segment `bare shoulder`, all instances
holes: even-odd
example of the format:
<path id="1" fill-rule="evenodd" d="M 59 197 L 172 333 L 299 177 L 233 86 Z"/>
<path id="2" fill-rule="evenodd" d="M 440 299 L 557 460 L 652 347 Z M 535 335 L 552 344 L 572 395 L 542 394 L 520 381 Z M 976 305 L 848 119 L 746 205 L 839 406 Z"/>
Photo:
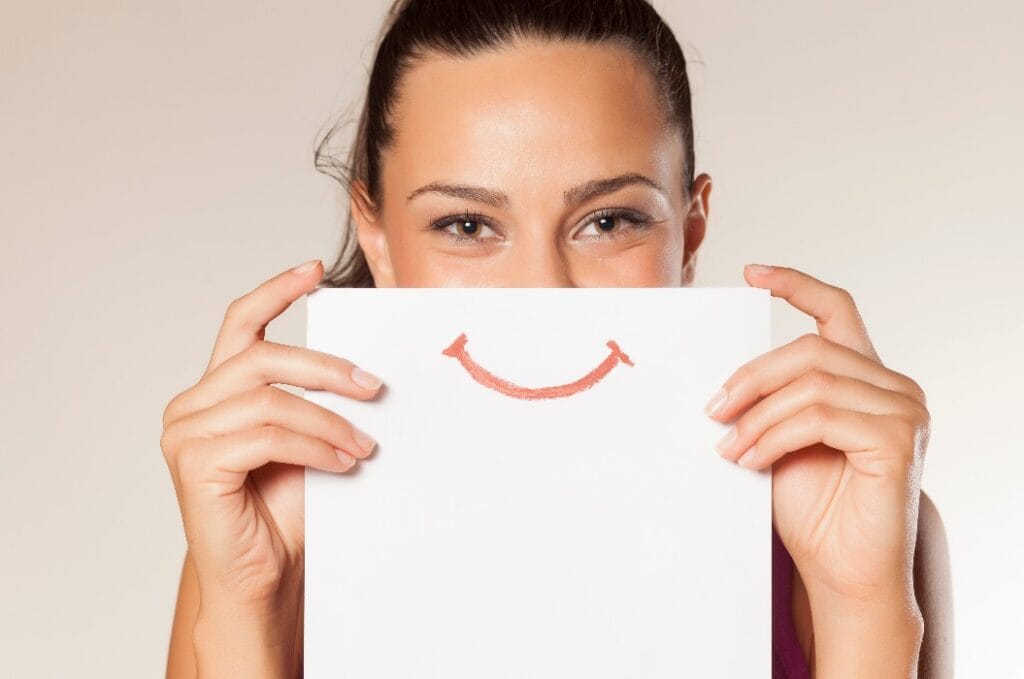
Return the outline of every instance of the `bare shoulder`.
<path id="1" fill-rule="evenodd" d="M 953 677 L 953 605 L 950 560 L 945 528 L 938 509 L 933 501 L 922 491 L 920 497 L 917 538 L 914 561 L 914 574 L 915 594 L 924 619 L 924 633 L 919 664 L 919 679 L 947 679 Z"/>

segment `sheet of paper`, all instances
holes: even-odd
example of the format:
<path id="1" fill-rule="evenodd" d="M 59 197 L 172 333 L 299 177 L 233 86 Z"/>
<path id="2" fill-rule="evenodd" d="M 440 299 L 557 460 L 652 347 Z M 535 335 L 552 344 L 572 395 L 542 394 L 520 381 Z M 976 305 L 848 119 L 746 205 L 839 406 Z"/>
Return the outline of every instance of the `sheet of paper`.
<path id="1" fill-rule="evenodd" d="M 348 473 L 306 472 L 305 676 L 310 678 L 389 679 L 573 678 L 768 677 L 771 670 L 771 472 L 754 472 L 722 460 L 712 447 L 727 428 L 703 414 L 704 403 L 737 367 L 771 348 L 769 292 L 750 288 L 445 289 L 319 289 L 308 295 L 308 347 L 349 359 L 384 379 L 387 388 L 375 401 L 361 402 L 322 391 L 308 391 L 305 397 L 341 414 L 378 440 L 376 453 Z"/>

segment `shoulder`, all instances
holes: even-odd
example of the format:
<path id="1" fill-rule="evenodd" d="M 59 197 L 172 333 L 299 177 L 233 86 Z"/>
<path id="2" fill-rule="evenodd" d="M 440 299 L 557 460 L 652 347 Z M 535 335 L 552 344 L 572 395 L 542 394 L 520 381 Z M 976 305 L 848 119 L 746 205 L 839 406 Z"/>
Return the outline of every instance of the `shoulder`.
<path id="1" fill-rule="evenodd" d="M 913 567 L 915 595 L 924 620 L 924 632 L 919 663 L 919 676 L 923 679 L 944 679 L 953 676 L 953 608 L 950 561 L 945 528 L 935 503 L 923 490 L 920 495 L 917 536 Z"/>

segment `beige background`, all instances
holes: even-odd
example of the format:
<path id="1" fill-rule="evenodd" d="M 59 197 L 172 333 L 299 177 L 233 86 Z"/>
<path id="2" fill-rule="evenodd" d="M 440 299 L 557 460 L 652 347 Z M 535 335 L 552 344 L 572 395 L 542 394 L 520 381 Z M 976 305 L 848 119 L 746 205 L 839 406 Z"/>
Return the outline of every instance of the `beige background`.
<path id="1" fill-rule="evenodd" d="M 311 2 L 274 7 L 240 2 L 4 2 L 0 12 L 0 274 L 2 282 L 0 492 L 0 676 L 157 676 L 162 672 L 183 542 L 173 491 L 158 446 L 162 406 L 199 376 L 227 302 L 280 269 L 333 252 L 340 228 L 336 185 L 312 169 L 311 148 L 318 128 L 361 96 L 383 2 Z M 961 677 L 1002 676 L 1018 664 L 1020 610 L 1024 609 L 1020 421 L 1024 216 L 1020 199 L 1024 150 L 1024 6 L 1017 2 L 934 3 L 929 2 L 757 3 L 691 0 L 659 3 L 692 62 L 698 168 L 714 177 L 710 234 L 702 252 L 699 285 L 742 285 L 741 264 L 753 261 L 796 266 L 853 291 L 884 360 L 925 385 L 935 422 L 924 484 L 944 515 L 952 550 L 957 616 L 957 665 Z M 297 307 L 270 328 L 272 340 L 302 343 L 303 309 Z M 777 301 L 776 344 L 813 327 Z"/>

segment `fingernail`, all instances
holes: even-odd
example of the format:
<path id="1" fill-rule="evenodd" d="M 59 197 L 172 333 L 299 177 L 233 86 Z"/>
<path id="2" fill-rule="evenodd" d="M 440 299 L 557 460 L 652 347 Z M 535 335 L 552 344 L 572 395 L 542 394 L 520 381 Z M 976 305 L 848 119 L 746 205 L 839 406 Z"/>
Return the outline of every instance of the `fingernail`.
<path id="1" fill-rule="evenodd" d="M 708 402 L 705 407 L 705 412 L 710 416 L 714 416 L 721 412 L 728 400 L 728 394 L 724 387 L 715 392 L 715 393 Z"/>
<path id="2" fill-rule="evenodd" d="M 756 457 L 756 446 L 752 446 L 737 460 L 737 464 L 746 468 L 750 468 L 752 467 Z"/>
<path id="3" fill-rule="evenodd" d="M 319 264 L 321 260 L 317 259 L 313 259 L 298 266 L 292 269 L 292 272 L 296 274 L 306 274 L 310 272 Z"/>
<path id="4" fill-rule="evenodd" d="M 730 447 L 735 441 L 737 437 L 736 427 L 733 425 L 715 446 L 720 455 L 724 456 Z"/>
<path id="5" fill-rule="evenodd" d="M 351 379 L 360 386 L 367 389 L 376 389 L 381 386 L 382 380 L 377 376 L 358 367 L 353 367 L 351 374 Z"/>
<path id="6" fill-rule="evenodd" d="M 747 267 L 752 273 L 757 274 L 766 274 L 770 273 L 774 271 L 774 267 L 768 265 L 758 264 L 748 264 Z"/>
<path id="7" fill-rule="evenodd" d="M 356 460 L 353 456 L 348 453 L 344 451 L 339 449 L 335 449 L 337 455 L 339 459 L 342 463 L 346 465 L 344 471 L 350 469 L 356 464 Z"/>
<path id="8" fill-rule="evenodd" d="M 357 445 L 361 448 L 368 454 L 373 450 L 376 445 L 375 440 L 367 434 L 356 427 L 353 426 L 353 437 Z"/>

